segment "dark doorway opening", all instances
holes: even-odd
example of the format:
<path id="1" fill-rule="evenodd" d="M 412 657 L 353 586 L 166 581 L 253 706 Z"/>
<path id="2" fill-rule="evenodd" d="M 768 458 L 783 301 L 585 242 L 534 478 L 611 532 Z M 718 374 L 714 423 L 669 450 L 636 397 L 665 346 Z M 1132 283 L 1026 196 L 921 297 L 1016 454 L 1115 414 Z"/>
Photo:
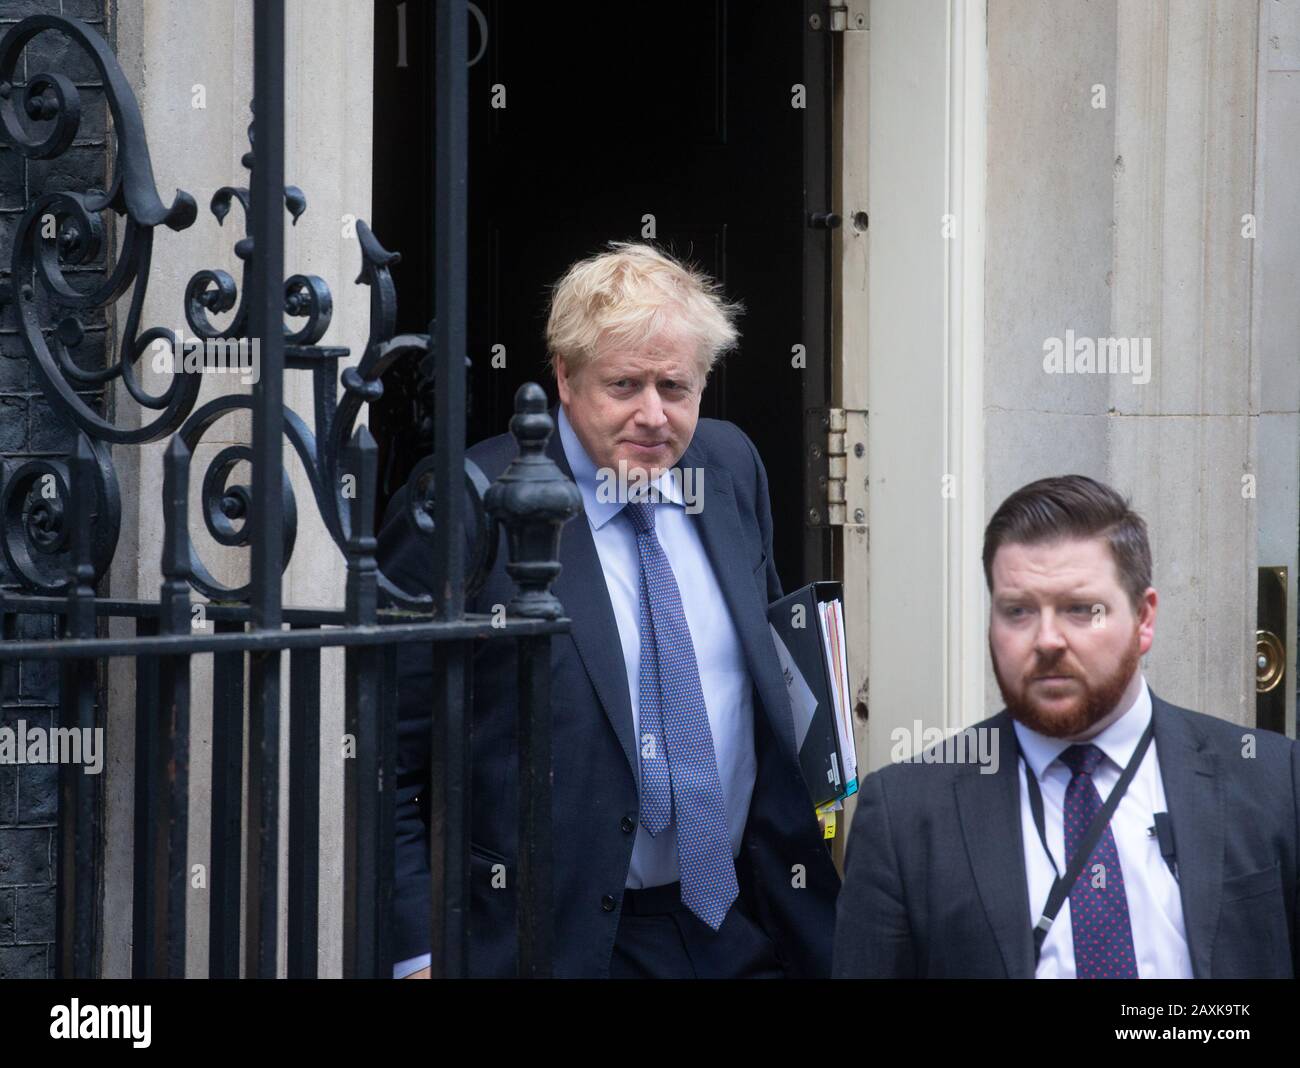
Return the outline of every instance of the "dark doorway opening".
<path id="1" fill-rule="evenodd" d="M 824 166 L 806 167 L 808 112 L 791 106 L 793 86 L 808 81 L 807 19 L 802 4 L 680 0 L 649 3 L 569 2 L 561 8 L 500 0 L 477 0 L 470 17 L 468 370 L 468 442 L 505 431 L 518 385 L 534 379 L 558 399 L 546 363 L 544 332 L 550 286 L 572 262 L 601 249 L 611 239 L 640 240 L 652 217 L 656 244 L 704 269 L 745 305 L 741 345 L 713 371 L 700 415 L 734 421 L 756 442 L 769 474 L 775 526 L 774 551 L 787 590 L 813 577 L 805 566 L 804 405 L 826 394 L 804 377 L 825 381 L 825 321 L 807 323 L 807 181 L 824 182 Z M 428 186 L 433 147 L 428 5 L 381 0 L 376 4 L 373 229 L 383 244 L 404 257 L 394 269 L 400 332 L 426 332 L 433 310 L 431 191 Z M 386 376 L 384 398 L 372 407 L 371 427 L 380 446 L 385 495 L 396 490 L 427 447 L 414 366 Z M 794 345 L 806 346 L 808 368 L 792 367 Z M 505 367 L 493 367 L 492 353 L 505 354 Z"/>

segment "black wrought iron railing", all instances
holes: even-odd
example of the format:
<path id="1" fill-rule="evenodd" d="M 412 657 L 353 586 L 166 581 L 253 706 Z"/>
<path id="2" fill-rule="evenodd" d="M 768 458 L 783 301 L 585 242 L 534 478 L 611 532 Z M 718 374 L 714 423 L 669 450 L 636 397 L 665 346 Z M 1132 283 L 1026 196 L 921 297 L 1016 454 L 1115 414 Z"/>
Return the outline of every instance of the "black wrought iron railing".
<path id="1" fill-rule="evenodd" d="M 520 390 L 512 423 L 522 457 L 493 488 L 464 456 L 466 252 L 466 3 L 438 0 L 430 45 L 437 72 L 434 191 L 436 315 L 427 335 L 393 335 L 397 301 L 388 268 L 396 259 L 360 221 L 361 283 L 370 287 L 370 330 L 360 362 L 338 373 L 348 349 L 319 345 L 330 323 L 332 299 L 324 279 L 284 272 L 284 208 L 296 219 L 307 200 L 284 176 L 284 0 L 254 3 L 254 123 L 249 130 L 249 186 L 218 188 L 209 205 L 219 224 L 238 202 L 247 230 L 235 246 L 243 277 L 210 268 L 194 273 L 185 293 L 185 320 L 203 352 L 202 365 L 188 366 L 174 332 L 140 324 L 156 232 L 187 229 L 198 218 L 194 199 L 182 191 L 166 206 L 156 190 L 143 122 L 133 92 L 103 37 L 75 19 L 43 14 L 20 21 L 0 41 L 0 138 L 29 159 L 54 159 L 71 146 L 81 118 L 78 89 L 56 70 L 18 76 L 23 49 L 41 32 L 64 34 L 95 64 L 105 90 L 114 144 L 111 184 L 102 195 L 48 190 L 30 200 L 17 224 L 3 302 L 11 304 L 28 358 L 51 407 L 79 429 L 71 460 L 34 459 L 13 470 L 3 487 L 4 551 L 21 592 L 0 594 L 0 668 L 38 657 L 61 664 L 59 727 L 102 728 L 97 664 L 118 656 L 136 662 L 132 973 L 138 977 L 186 974 L 192 658 L 212 654 L 212 785 L 200 818 L 210 818 L 209 974 L 239 976 L 242 938 L 247 976 L 277 975 L 277 857 L 288 835 L 288 975 L 314 976 L 317 962 L 321 650 L 345 648 L 345 730 L 357 741 L 344 780 L 343 974 L 352 977 L 389 975 L 394 859 L 395 659 L 397 647 L 418 644 L 432 656 L 430 840 L 433 974 L 464 975 L 468 968 L 470 774 L 468 673 L 475 640 L 517 642 L 520 679 L 519 969 L 526 976 L 549 974 L 551 925 L 549 669 L 551 636 L 568 628 L 552 594 L 559 527 L 577 510 L 576 489 L 542 453 L 552 429 L 542 390 L 531 383 Z M 382 373 L 401 359 L 420 359 L 433 376 L 436 446 L 408 482 L 406 518 L 428 542 L 429 595 L 402 589 L 385 575 L 375 559 L 376 449 L 358 416 L 382 391 Z M 57 969 L 62 976 L 93 977 L 101 968 L 100 853 L 104 801 L 92 776 L 60 766 Z M 122 509 L 112 450 L 168 439 L 162 491 L 165 526 L 157 601 L 96 596 L 116 551 Z M 318 513 L 347 565 L 340 609 L 284 607 L 280 580 L 295 547 L 297 501 L 280 453 L 286 438 L 301 461 Z M 221 448 L 203 471 L 198 503 L 204 531 L 217 545 L 250 551 L 252 576 L 246 586 L 223 586 L 199 557 L 188 522 L 192 456 L 218 420 L 251 409 L 252 443 Z M 503 527 L 519 592 L 503 621 L 464 612 L 465 603 L 492 568 Z M 241 344 L 256 341 L 259 366 L 250 392 L 218 397 L 196 408 L 203 373 Z M 115 307 L 131 288 L 117 350 L 104 367 L 88 370 L 75 359 L 86 314 Z M 119 380 L 146 417 L 130 429 L 98 413 L 77 391 Z M 113 214 L 122 218 L 122 237 L 104 281 L 86 290 L 67 271 L 100 255 Z M 288 655 L 289 808 L 286 827 L 279 820 L 282 657 Z M 175 351 L 170 384 L 161 394 L 148 393 L 138 364 L 161 343 Z M 313 378 L 313 426 L 284 406 L 284 375 Z M 58 640 L 19 640 L 15 620 L 23 614 L 55 614 L 62 624 Z M 112 619 L 134 619 L 133 638 L 105 636 Z M 251 468 L 251 485 L 231 481 L 240 464 Z M 197 602 L 210 626 L 192 627 Z M 209 317 L 234 312 L 224 327 Z"/>

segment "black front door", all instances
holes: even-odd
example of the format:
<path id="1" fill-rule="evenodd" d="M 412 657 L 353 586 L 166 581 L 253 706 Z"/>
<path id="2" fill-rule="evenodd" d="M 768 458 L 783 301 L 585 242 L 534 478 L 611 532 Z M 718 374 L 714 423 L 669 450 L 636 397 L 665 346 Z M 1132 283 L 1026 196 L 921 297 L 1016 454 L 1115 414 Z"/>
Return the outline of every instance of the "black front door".
<path id="1" fill-rule="evenodd" d="M 806 110 L 792 106 L 796 84 L 804 83 L 806 20 L 801 4 L 686 0 L 640 3 L 576 0 L 558 7 L 507 0 L 480 0 L 471 18 L 469 197 L 469 441 L 504 431 L 519 384 L 538 380 L 557 399 L 546 364 L 544 334 L 549 289 L 570 263 L 601 249 L 607 241 L 649 238 L 723 282 L 727 298 L 744 302 L 741 346 L 716 366 L 700 414 L 734 421 L 753 438 L 770 473 L 776 557 L 787 589 L 804 582 L 803 406 L 824 376 L 824 331 L 819 301 L 806 302 L 806 169 Z M 432 142 L 427 7 L 384 0 L 376 4 L 374 230 L 382 242 L 405 257 L 394 273 L 402 300 L 399 329 L 423 333 L 433 312 L 429 260 L 432 237 L 427 179 Z M 371 419 L 392 488 L 420 457 L 414 374 L 394 377 Z M 806 347 L 808 366 L 791 366 L 795 345 Z"/>

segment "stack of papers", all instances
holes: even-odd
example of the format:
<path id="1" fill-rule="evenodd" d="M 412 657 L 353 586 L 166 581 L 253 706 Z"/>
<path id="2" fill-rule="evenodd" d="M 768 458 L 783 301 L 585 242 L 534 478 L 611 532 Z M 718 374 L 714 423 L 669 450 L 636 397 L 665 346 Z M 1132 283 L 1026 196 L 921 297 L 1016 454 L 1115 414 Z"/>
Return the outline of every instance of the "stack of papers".
<path id="1" fill-rule="evenodd" d="M 768 606 L 770 627 L 790 699 L 800 763 L 814 806 L 820 816 L 842 810 L 842 801 L 858 789 L 856 748 L 853 731 L 842 591 L 840 582 L 814 582 Z M 826 837 L 834 836 L 834 820 L 826 819 Z"/>

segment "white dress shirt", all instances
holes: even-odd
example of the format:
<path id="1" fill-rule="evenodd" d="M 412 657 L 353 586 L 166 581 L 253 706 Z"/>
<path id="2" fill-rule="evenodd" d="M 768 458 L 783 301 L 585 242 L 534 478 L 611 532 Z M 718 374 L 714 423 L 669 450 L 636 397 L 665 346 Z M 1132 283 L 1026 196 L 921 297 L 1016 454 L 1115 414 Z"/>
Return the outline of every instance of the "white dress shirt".
<path id="1" fill-rule="evenodd" d="M 756 774 L 752 682 L 737 632 L 693 517 L 688 513 L 676 472 L 670 469 L 654 482 L 661 494 L 655 510 L 656 534 L 676 579 L 694 649 L 715 752 L 733 858 L 739 853 Z M 638 736 L 640 643 L 639 621 L 640 561 L 635 531 L 629 517 L 620 515 L 626 501 L 598 499 L 597 468 L 576 435 L 561 404 L 557 421 L 561 444 L 582 497 L 585 514 L 601 564 L 618 631 L 631 706 L 634 739 Z M 625 886 L 634 890 L 678 881 L 675 822 L 655 837 L 638 826 Z M 394 965 L 395 979 L 430 964 L 428 953 Z M 706 474 L 696 482 L 703 507 L 708 508 L 709 489 Z M 633 763 L 639 786 L 639 759 Z"/>
<path id="2" fill-rule="evenodd" d="M 1162 856 L 1157 839 L 1147 832 L 1154 824 L 1154 813 L 1168 811 L 1154 738 L 1110 823 L 1122 871 L 1139 978 L 1193 978 L 1179 887 Z M 1025 760 L 1018 761 L 1022 835 L 1030 905 L 1029 925 L 1037 924 L 1056 877 L 1035 828 L 1026 779 L 1026 761 L 1036 777 L 1042 794 L 1047 840 L 1062 875 L 1069 860 L 1064 855 L 1063 803 L 1072 772 L 1057 758 L 1072 742 L 1046 737 L 1017 722 L 1013 723 Z M 1131 707 L 1090 742 L 1106 754 L 1092 777 L 1103 804 L 1126 766 L 1152 717 L 1152 704 L 1145 678 Z M 1076 978 L 1069 900 L 1067 896 L 1046 937 L 1035 978 Z"/>

